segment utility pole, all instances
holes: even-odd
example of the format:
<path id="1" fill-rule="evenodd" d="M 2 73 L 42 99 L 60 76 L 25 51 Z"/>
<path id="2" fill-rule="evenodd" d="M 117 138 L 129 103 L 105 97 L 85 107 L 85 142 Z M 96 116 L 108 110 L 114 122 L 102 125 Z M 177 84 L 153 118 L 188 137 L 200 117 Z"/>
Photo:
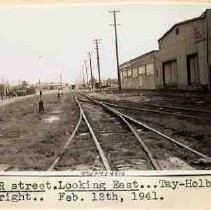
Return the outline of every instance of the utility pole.
<path id="1" fill-rule="evenodd" d="M 102 39 L 94 39 L 94 41 L 96 48 L 97 62 L 98 71 L 99 81 L 99 87 L 101 91 L 101 79 L 100 68 L 99 53 L 99 46 L 98 45 Z"/>
<path id="2" fill-rule="evenodd" d="M 84 63 L 86 75 L 87 83 L 87 87 L 89 87 L 88 76 L 88 71 L 87 67 L 86 60 L 84 60 Z"/>
<path id="3" fill-rule="evenodd" d="M 121 25 L 119 24 L 117 24 L 116 21 L 116 13 L 120 12 L 120 10 L 113 10 L 108 12 L 113 14 L 114 23 L 112 24 L 110 24 L 110 26 L 114 26 L 115 37 L 115 41 L 116 55 L 116 60 L 117 70 L 118 80 L 119 90 L 121 90 L 121 80 L 119 66 L 119 59 L 118 50 L 118 46 L 117 31 L 117 25 Z"/>
<path id="4" fill-rule="evenodd" d="M 209 18 L 208 14 L 208 10 L 206 8 L 206 41 L 207 39 L 206 44 L 206 49 L 207 53 L 205 54 L 207 54 L 206 58 L 207 62 L 207 73 L 208 87 L 208 91 L 211 87 L 211 69 L 210 69 L 211 67 L 209 65 L 209 21 L 208 16 Z"/>
<path id="5" fill-rule="evenodd" d="M 60 73 L 59 78 L 60 76 L 60 83 L 62 87 L 62 75 Z"/>
<path id="6" fill-rule="evenodd" d="M 92 52 L 88 52 L 89 58 L 90 69 L 91 79 L 91 83 L 92 91 L 94 86 L 93 83 L 93 77 L 92 66 L 91 53 Z"/>
<path id="7" fill-rule="evenodd" d="M 85 82 L 84 71 L 83 64 L 82 66 L 82 70 L 81 68 L 82 73 L 83 85 L 84 90 L 85 88 Z"/>

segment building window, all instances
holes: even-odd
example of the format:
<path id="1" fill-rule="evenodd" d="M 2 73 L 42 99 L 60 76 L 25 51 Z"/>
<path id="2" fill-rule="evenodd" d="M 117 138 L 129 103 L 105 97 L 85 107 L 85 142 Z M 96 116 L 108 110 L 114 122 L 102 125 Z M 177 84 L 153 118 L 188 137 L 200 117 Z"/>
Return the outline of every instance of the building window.
<path id="1" fill-rule="evenodd" d="M 127 76 L 127 71 L 123 71 L 123 77 L 126 78 Z"/>
<path id="2" fill-rule="evenodd" d="M 130 77 L 132 76 L 132 70 L 128 70 L 127 74 L 128 72 L 127 76 L 128 74 L 128 77 Z"/>
<path id="3" fill-rule="evenodd" d="M 146 72 L 145 66 L 141 66 L 137 69 L 139 69 L 139 74 L 145 74 Z"/>
<path id="4" fill-rule="evenodd" d="M 133 70 L 133 77 L 137 77 L 138 75 L 138 68 L 136 67 L 137 68 L 133 68 L 132 72 Z"/>
<path id="5" fill-rule="evenodd" d="M 139 86 L 142 87 L 143 85 L 143 78 L 142 74 L 139 78 Z"/>
<path id="6" fill-rule="evenodd" d="M 179 35 L 180 31 L 179 32 L 179 28 L 176 28 L 176 35 Z"/>
<path id="7" fill-rule="evenodd" d="M 146 74 L 149 75 L 147 76 L 154 75 L 154 65 L 153 64 L 150 64 L 146 65 Z"/>

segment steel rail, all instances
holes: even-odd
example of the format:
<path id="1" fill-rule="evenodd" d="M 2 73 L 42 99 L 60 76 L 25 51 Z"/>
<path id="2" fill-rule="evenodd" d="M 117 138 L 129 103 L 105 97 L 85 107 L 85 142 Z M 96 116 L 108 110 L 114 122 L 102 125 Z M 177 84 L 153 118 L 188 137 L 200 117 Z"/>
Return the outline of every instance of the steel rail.
<path id="1" fill-rule="evenodd" d="M 190 115 L 184 115 L 182 114 L 169 112 L 163 111 L 150 110 L 150 109 L 141 108 L 130 106 L 131 107 L 127 106 L 114 104 L 113 103 L 103 102 L 103 103 L 108 105 L 111 106 L 118 108 L 120 108 L 134 110 L 148 112 L 154 113 L 157 114 L 171 115 L 179 117 L 183 117 L 188 118 L 199 120 L 211 120 L 211 118 L 207 118 L 194 116 Z"/>
<path id="2" fill-rule="evenodd" d="M 208 156 L 182 143 L 165 134 L 164 134 L 157 130 L 147 125 L 146 124 L 139 121 L 125 114 L 120 112 L 115 109 L 111 108 L 112 109 L 117 113 L 121 115 L 125 118 L 129 120 L 137 125 L 144 127 L 144 128 L 153 132 L 164 138 L 177 145 L 197 155 L 210 161 L 211 163 L 211 157 Z M 85 96 L 89 99 L 96 102 L 96 104 L 98 104 L 102 106 L 103 107 L 107 108 L 108 106 L 102 102 L 100 102 L 90 98 L 91 97 Z"/>
<path id="3" fill-rule="evenodd" d="M 78 122 L 70 137 L 63 147 L 61 151 L 58 155 L 56 159 L 55 160 L 48 169 L 48 171 L 52 171 L 55 167 L 56 164 L 58 163 L 62 156 L 64 152 L 70 143 L 73 139 L 81 123 L 82 119 L 82 114 L 80 110 L 80 114 Z"/>
<path id="4" fill-rule="evenodd" d="M 122 113 L 121 112 L 122 116 L 123 116 L 129 120 L 137 124 L 138 125 L 140 125 L 145 128 L 163 137 L 171 142 L 172 142 L 183 148 L 184 148 L 189 151 L 197 155 L 210 161 L 211 163 L 211 157 L 208 156 L 194 149 L 193 149 L 190 147 L 176 140 L 171 137 L 170 137 L 165 134 L 164 134 L 157 130 L 141 122 L 136 120 L 133 118 Z"/>
<path id="5" fill-rule="evenodd" d="M 199 112 L 206 113 L 210 113 L 211 115 L 211 110 L 205 109 L 201 109 L 203 110 L 199 109 L 190 108 L 182 107 L 177 107 L 162 105 L 150 104 L 146 103 L 141 105 L 145 106 L 149 106 L 160 107 L 164 108 L 173 109 L 188 111 Z"/>
<path id="6" fill-rule="evenodd" d="M 108 159 L 105 154 L 105 153 L 97 139 L 97 138 L 87 118 L 84 112 L 80 103 L 77 99 L 76 97 L 75 100 L 79 107 L 83 118 L 87 125 L 91 135 L 92 135 L 92 137 L 96 146 L 102 160 L 104 167 L 107 171 L 111 171 L 111 169 Z"/>
<path id="7" fill-rule="evenodd" d="M 80 104 L 78 100 L 77 99 L 76 95 L 74 95 L 75 100 L 78 106 L 79 106 L 80 112 L 80 116 L 77 124 L 75 128 L 70 137 L 63 147 L 61 151 L 55 160 L 48 169 L 48 171 L 52 171 L 55 167 L 56 164 L 58 163 L 62 156 L 64 152 L 68 146 L 75 136 L 76 133 L 82 121 L 83 118 L 91 134 L 96 146 L 101 158 L 105 169 L 109 171 L 111 171 L 111 166 L 110 168 L 109 162 L 105 155 L 105 154 L 100 145 L 95 134 L 90 125 Z"/>
<path id="8" fill-rule="evenodd" d="M 130 123 L 121 115 L 120 115 L 113 110 L 108 107 L 107 108 L 121 118 L 123 122 L 127 125 L 133 134 L 137 139 L 140 143 L 144 151 L 147 155 L 152 165 L 155 170 L 161 170 L 160 166 L 158 164 L 154 158 L 152 154 L 146 145 L 136 131 Z"/>
<path id="9" fill-rule="evenodd" d="M 148 148 L 139 135 L 131 124 L 126 120 L 124 116 L 120 115 L 117 111 L 105 105 L 103 105 L 103 107 L 105 106 L 105 108 L 117 116 L 121 118 L 121 119 L 128 127 L 139 142 L 141 145 L 143 149 L 150 161 L 152 165 L 155 170 L 162 170 L 160 166 L 159 166 L 157 162 L 154 158 L 152 154 Z M 86 101 L 82 100 L 85 102 L 89 102 L 91 101 Z M 95 101 L 92 102 L 96 103 Z M 90 100 L 89 97 L 88 99 Z"/>

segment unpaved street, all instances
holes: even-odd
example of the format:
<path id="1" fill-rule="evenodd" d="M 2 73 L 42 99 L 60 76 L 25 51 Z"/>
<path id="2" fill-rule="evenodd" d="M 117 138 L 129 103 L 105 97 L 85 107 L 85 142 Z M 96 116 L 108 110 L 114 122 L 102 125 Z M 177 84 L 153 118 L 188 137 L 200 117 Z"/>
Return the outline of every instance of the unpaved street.
<path id="1" fill-rule="evenodd" d="M 73 99 L 73 95 L 70 93 L 65 93 L 61 99 L 58 99 L 56 93 L 52 94 L 47 94 L 43 95 L 44 105 L 45 110 L 44 113 L 38 113 L 38 107 L 39 97 L 37 96 L 29 97 L 0 107 L 0 168 L 8 170 L 46 170 L 52 163 L 71 133 L 78 119 L 78 109 Z"/>

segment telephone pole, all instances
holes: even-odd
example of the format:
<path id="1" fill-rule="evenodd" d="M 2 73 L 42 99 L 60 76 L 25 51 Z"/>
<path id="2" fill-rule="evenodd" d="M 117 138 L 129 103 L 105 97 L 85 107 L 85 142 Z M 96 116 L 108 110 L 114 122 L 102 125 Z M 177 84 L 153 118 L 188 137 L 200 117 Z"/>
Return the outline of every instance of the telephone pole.
<path id="1" fill-rule="evenodd" d="M 88 71 L 87 67 L 86 60 L 84 60 L 85 71 L 86 73 L 87 85 L 87 89 L 89 87 L 88 76 Z"/>
<path id="2" fill-rule="evenodd" d="M 92 66 L 91 53 L 92 52 L 88 52 L 89 58 L 90 69 L 91 79 L 91 87 L 93 90 L 93 77 Z"/>
<path id="3" fill-rule="evenodd" d="M 83 86 L 84 90 L 85 88 L 85 82 L 84 69 L 82 64 L 82 70 L 81 68 L 82 74 Z"/>
<path id="4" fill-rule="evenodd" d="M 118 46 L 117 31 L 117 25 L 121 25 L 119 24 L 117 24 L 116 21 L 116 13 L 120 12 L 120 10 L 113 10 L 108 12 L 113 14 L 114 23 L 112 24 L 110 24 L 110 26 L 114 26 L 115 37 L 115 41 L 116 55 L 116 60 L 117 70 L 118 80 L 119 90 L 121 90 L 121 80 L 119 66 L 119 59 L 118 50 Z"/>
<path id="5" fill-rule="evenodd" d="M 101 91 L 101 79 L 100 68 L 99 53 L 99 46 L 98 45 L 102 39 L 94 39 L 94 41 L 96 48 L 97 62 L 98 71 L 99 81 L 99 87 Z"/>
<path id="6" fill-rule="evenodd" d="M 208 91 L 211 87 L 211 70 L 209 64 L 209 24 L 208 26 L 209 20 L 208 11 L 206 8 L 206 41 L 207 39 L 206 44 L 206 49 L 207 59 L 206 57 L 207 63 L 207 73 L 208 87 Z"/>

